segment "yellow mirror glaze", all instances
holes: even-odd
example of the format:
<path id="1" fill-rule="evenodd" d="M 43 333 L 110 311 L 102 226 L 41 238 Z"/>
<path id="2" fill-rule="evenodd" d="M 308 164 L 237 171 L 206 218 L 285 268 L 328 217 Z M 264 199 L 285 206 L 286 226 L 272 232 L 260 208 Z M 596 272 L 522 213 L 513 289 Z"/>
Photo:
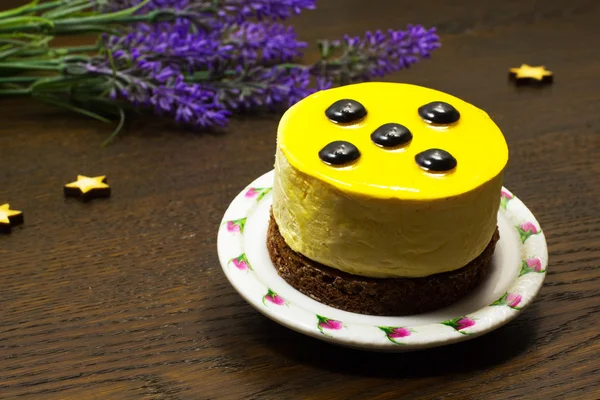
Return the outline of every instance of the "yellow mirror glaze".
<path id="1" fill-rule="evenodd" d="M 290 248 L 317 262 L 352 274 L 373 277 L 424 277 L 461 268 L 479 256 L 489 244 L 496 227 L 503 173 L 508 157 L 507 145 L 501 132 L 485 112 L 455 97 L 430 89 L 405 84 L 383 83 L 365 83 L 319 92 L 299 102 L 286 112 L 279 126 L 274 179 L 272 212 L 282 237 Z M 371 133 L 385 123 L 400 123 L 411 131 L 413 139 L 400 149 L 386 150 L 372 142 Z M 340 125 L 328 120 L 324 110 L 341 98 L 359 101 L 367 110 L 366 116 L 354 124 Z M 319 151 L 329 143 L 342 140 L 355 145 L 362 155 L 344 167 L 329 166 L 319 158 Z M 433 101 L 445 101 L 460 112 L 459 121 L 447 126 L 430 125 L 419 117 L 418 108 Z M 415 155 L 433 147 L 449 152 L 457 161 L 456 167 L 447 173 L 433 173 L 423 170 L 415 160 Z"/>
<path id="2" fill-rule="evenodd" d="M 497 176 L 503 171 L 508 159 L 508 148 L 500 130 L 484 111 L 454 96 L 428 88 L 405 84 L 374 82 L 346 86 L 315 93 L 290 108 L 282 118 L 278 133 L 278 145 L 292 166 L 306 174 L 333 185 L 343 191 L 381 198 L 393 198 L 422 200 L 442 198 L 468 192 Z M 400 123 L 411 131 L 413 138 L 409 144 L 397 150 L 387 150 L 375 145 L 370 138 L 371 133 L 380 126 L 387 123 Z M 343 140 L 356 145 L 361 153 L 360 159 L 348 166 L 338 167 L 325 164 L 318 156 L 319 151 L 329 143 L 338 140 Z M 325 111 L 333 102 L 345 98 L 359 101 L 367 110 L 367 116 L 356 123 L 343 125 L 332 122 L 325 115 Z M 438 148 L 449 152 L 457 161 L 457 167 L 449 173 L 430 173 L 420 168 L 415 161 L 415 155 L 430 148 Z M 459 121 L 447 126 L 429 124 L 421 119 L 418 113 L 418 107 L 433 101 L 444 101 L 455 107 L 461 114 Z"/>

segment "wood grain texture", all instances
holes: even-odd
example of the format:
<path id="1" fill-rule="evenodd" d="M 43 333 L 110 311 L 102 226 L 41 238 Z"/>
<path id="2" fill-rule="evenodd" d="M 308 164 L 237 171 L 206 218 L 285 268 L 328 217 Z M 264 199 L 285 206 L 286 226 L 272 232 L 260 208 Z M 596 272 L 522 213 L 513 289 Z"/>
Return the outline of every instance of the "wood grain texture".
<path id="1" fill-rule="evenodd" d="M 409 3 L 392 0 L 320 0 L 317 9 L 292 21 L 307 41 L 377 28 L 401 27 L 410 22 L 439 26 L 444 46 L 428 61 L 389 77 L 391 81 L 411 82 L 448 91 L 489 111 L 503 130 L 512 152 L 504 183 L 532 209 L 546 233 L 550 254 L 549 275 L 537 301 L 510 324 L 481 338 L 447 347 L 406 354 L 377 354 L 335 347 L 284 329 L 251 309 L 229 285 L 219 266 L 216 251 L 216 229 L 229 202 L 245 185 L 272 167 L 278 116 L 237 119 L 223 135 L 193 134 L 157 119 L 137 118 L 115 144 L 102 150 L 98 145 L 111 131 L 105 124 L 25 101 L 0 101 L 0 199 L 25 212 L 25 225 L 0 239 L 0 398 L 51 399 L 380 399 L 600 399 L 600 138 L 600 2 L 595 0 L 497 1 L 464 0 L 458 3 L 436 0 Z M 62 196 L 62 186 L 79 174 L 107 174 L 113 197 L 84 204 Z M 522 63 L 544 64 L 555 73 L 555 84 L 545 88 L 517 88 L 507 82 L 507 69 Z M 20 3 L 4 0 L 2 7 Z"/>

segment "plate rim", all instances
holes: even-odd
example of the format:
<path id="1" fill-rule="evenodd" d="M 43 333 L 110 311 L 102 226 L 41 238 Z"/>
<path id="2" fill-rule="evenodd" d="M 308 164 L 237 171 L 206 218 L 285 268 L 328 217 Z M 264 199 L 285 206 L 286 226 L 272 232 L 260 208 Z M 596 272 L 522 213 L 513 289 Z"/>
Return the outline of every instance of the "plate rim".
<path id="1" fill-rule="evenodd" d="M 217 236 L 217 251 L 221 266 L 229 282 L 245 301 L 261 313 L 276 322 L 295 331 L 324 341 L 361 349 L 396 352 L 415 350 L 445 345 L 475 338 L 501 327 L 515 318 L 532 303 L 541 289 L 547 272 L 548 252 L 544 233 L 535 217 L 525 204 L 507 189 L 502 186 L 500 212 L 504 212 L 519 236 L 521 269 L 516 277 L 511 281 L 502 297 L 490 304 L 454 319 L 410 327 L 394 326 L 375 326 L 354 322 L 349 325 L 343 322 L 331 319 L 309 310 L 296 303 L 291 304 L 269 288 L 252 268 L 245 254 L 244 243 L 244 229 L 246 220 L 271 191 L 274 171 L 272 170 L 255 179 L 235 196 L 222 217 Z M 388 340 L 373 340 L 350 327 L 361 327 L 378 328 L 379 336 Z M 246 287 L 251 278 L 264 287 L 262 291 L 250 290 Z M 308 318 L 313 315 L 312 325 L 297 318 Z M 294 312 L 278 312 L 291 306 Z M 492 323 L 476 324 L 484 318 Z M 238 268 L 231 268 L 233 263 Z"/>

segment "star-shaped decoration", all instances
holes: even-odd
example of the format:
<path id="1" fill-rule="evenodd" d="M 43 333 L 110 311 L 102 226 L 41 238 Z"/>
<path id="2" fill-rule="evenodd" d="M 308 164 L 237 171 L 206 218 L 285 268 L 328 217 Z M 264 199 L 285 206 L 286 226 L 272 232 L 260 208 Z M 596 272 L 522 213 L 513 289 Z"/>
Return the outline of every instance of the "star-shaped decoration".
<path id="1" fill-rule="evenodd" d="M 5 204 L 0 206 L 0 232 L 6 233 L 10 233 L 12 227 L 23 223 L 24 221 L 22 212 L 15 210 L 11 210 L 9 204 Z"/>
<path id="2" fill-rule="evenodd" d="M 69 183 L 64 186 L 64 192 L 65 196 L 76 197 L 85 202 L 95 198 L 102 198 L 109 197 L 111 192 L 110 186 L 107 183 L 106 176 L 89 177 L 81 175 L 78 175 L 76 181 Z"/>
<path id="3" fill-rule="evenodd" d="M 531 66 L 523 63 L 520 67 L 516 68 L 510 68 L 509 73 L 509 77 L 517 83 L 519 84 L 522 83 L 549 83 L 553 81 L 553 75 L 551 71 L 546 70 L 545 66 Z"/>

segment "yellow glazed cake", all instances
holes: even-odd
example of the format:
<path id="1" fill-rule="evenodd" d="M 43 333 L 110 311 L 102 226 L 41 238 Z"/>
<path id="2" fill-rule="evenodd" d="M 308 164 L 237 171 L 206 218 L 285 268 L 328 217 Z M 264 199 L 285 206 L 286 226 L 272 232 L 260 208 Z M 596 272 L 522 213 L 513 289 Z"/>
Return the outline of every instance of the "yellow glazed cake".
<path id="1" fill-rule="evenodd" d="M 432 277 L 444 278 L 478 260 L 497 239 L 497 218 L 503 174 L 508 158 L 508 149 L 501 131 L 484 111 L 454 96 L 424 87 L 393 83 L 363 83 L 318 92 L 300 101 L 284 114 L 278 129 L 269 252 L 281 275 L 299 289 L 326 303 L 343 308 L 321 295 L 312 295 L 313 282 L 306 289 L 292 274 L 310 274 L 306 268 L 315 268 L 333 276 L 323 281 L 324 285 L 336 286 L 337 280 L 354 279 L 355 287 L 361 283 L 420 282 Z M 299 257 L 306 270 L 294 271 L 282 250 Z M 476 280 L 484 276 L 481 270 Z"/>

